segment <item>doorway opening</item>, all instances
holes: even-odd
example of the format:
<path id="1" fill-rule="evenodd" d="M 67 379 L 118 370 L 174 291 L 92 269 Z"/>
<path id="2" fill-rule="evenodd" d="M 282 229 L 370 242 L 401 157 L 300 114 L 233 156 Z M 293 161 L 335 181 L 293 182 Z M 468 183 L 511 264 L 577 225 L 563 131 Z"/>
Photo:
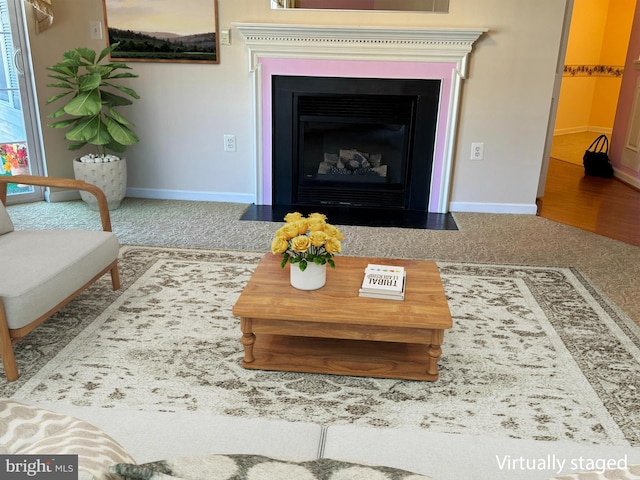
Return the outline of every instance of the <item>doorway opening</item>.
<path id="1" fill-rule="evenodd" d="M 637 0 L 618 0 L 609 2 L 588 2 L 574 1 L 573 6 L 563 73 L 553 134 L 551 153 L 552 158 L 582 166 L 582 156 L 593 140 L 601 134 L 606 134 L 610 140 L 613 127 L 620 90 Z M 595 35 L 591 32 L 602 32 Z"/>

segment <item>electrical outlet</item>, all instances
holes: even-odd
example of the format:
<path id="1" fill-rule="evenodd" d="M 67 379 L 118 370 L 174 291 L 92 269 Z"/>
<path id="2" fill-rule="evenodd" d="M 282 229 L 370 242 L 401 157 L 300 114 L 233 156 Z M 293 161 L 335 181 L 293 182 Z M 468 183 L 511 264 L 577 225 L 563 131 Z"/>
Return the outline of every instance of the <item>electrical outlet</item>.
<path id="1" fill-rule="evenodd" d="M 233 152 L 237 151 L 236 150 L 236 139 L 235 135 L 228 134 L 224 134 L 224 151 Z"/>
<path id="2" fill-rule="evenodd" d="M 484 158 L 484 143 L 480 142 L 476 142 L 478 143 L 472 143 L 471 146 L 471 152 L 470 159 L 473 160 L 483 160 Z"/>

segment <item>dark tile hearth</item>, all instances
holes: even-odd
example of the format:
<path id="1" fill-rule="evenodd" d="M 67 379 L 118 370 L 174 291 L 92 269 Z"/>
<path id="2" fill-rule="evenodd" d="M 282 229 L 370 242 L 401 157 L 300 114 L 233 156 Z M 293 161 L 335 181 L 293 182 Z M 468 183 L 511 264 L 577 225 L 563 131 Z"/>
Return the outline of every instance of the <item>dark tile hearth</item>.
<path id="1" fill-rule="evenodd" d="M 315 212 L 319 212 L 326 215 L 330 223 L 337 225 L 345 225 L 423 229 L 432 230 L 459 230 L 451 213 L 444 214 L 416 211 L 345 207 L 325 206 L 321 207 L 285 206 L 257 205 L 253 204 L 241 215 L 241 220 L 254 221 L 282 222 L 285 215 L 290 212 L 298 211 L 305 215 Z"/>

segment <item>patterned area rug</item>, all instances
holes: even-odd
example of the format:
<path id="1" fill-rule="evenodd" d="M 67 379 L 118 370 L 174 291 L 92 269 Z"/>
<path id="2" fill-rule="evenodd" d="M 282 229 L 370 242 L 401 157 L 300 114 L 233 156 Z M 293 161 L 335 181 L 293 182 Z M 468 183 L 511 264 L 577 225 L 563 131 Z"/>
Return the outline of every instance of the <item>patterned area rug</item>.
<path id="1" fill-rule="evenodd" d="M 108 279 L 101 281 L 16 347 L 22 375 L 18 382 L 0 384 L 0 394 L 31 402 L 54 402 L 108 408 L 122 405 L 148 411 L 194 411 L 216 415 L 270 418 L 326 424 L 353 424 L 378 427 L 419 427 L 436 432 L 495 435 L 526 439 L 557 440 L 616 445 L 640 445 L 640 335 L 637 327 L 604 298 L 577 271 L 567 268 L 438 263 L 454 320 L 454 327 L 445 334 L 439 381 L 427 382 L 245 370 L 240 366 L 243 353 L 238 320 L 230 310 L 262 254 L 246 252 L 124 246 L 120 263 L 123 290 L 112 293 Z"/>

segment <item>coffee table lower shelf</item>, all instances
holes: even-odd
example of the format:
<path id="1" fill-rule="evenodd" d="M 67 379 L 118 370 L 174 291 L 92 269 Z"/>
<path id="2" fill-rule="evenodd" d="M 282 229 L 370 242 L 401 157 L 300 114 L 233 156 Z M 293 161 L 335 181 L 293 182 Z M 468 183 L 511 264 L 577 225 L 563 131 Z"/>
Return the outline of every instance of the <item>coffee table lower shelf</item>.
<path id="1" fill-rule="evenodd" d="M 429 345 L 418 344 L 296 336 L 265 334 L 258 334 L 253 347 L 253 362 L 242 361 L 243 368 L 252 369 L 360 376 L 428 381 L 438 380 L 438 373 L 427 373 L 430 362 L 428 353 Z"/>

